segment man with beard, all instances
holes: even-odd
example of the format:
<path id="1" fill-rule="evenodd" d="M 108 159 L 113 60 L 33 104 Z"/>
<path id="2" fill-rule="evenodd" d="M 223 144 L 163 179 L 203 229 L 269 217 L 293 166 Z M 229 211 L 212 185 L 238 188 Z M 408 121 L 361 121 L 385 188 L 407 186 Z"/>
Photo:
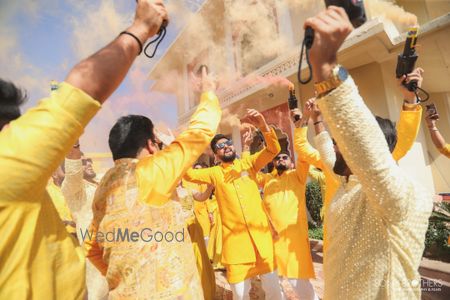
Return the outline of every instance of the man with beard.
<path id="1" fill-rule="evenodd" d="M 300 154 L 295 169 L 292 168 L 292 162 L 288 151 L 282 150 L 273 161 L 275 170 L 271 173 L 258 172 L 257 177 L 258 184 L 263 190 L 264 197 L 263 202 L 272 224 L 278 236 L 274 244 L 278 274 L 288 279 L 294 290 L 300 299 L 318 299 L 310 280 L 315 277 L 308 236 L 308 225 L 305 193 L 309 164 L 303 161 Z M 294 134 L 294 148 L 298 155 L 300 142 L 306 133 L 309 117 L 305 115 L 296 122 L 294 116 L 301 116 L 299 109 L 291 110 L 295 127 Z M 244 139 L 245 144 L 251 143 L 251 139 Z"/>
<path id="2" fill-rule="evenodd" d="M 216 135 L 211 142 L 211 148 L 221 165 L 209 168 L 196 170 L 190 169 L 186 174 L 185 179 L 193 182 L 211 184 L 215 186 L 215 191 L 223 228 L 223 241 L 222 262 L 225 266 L 227 271 L 227 279 L 230 284 L 234 299 L 248 299 L 251 282 L 251 278 L 260 275 L 264 291 L 267 299 L 284 299 L 279 283 L 278 276 L 275 271 L 272 234 L 259 192 L 257 184 L 254 179 L 257 172 L 273 159 L 280 149 L 276 134 L 268 125 L 262 115 L 251 108 L 248 112 L 248 117 L 263 133 L 267 146 L 259 152 L 246 158 L 236 159 L 236 153 L 232 141 L 222 134 Z"/>
<path id="3" fill-rule="evenodd" d="M 104 176 L 97 189 L 93 202 L 93 217 L 89 231 L 83 236 L 87 239 L 84 244 L 87 256 L 91 261 L 107 278 L 109 289 L 109 299 L 200 299 L 204 298 L 191 241 L 186 231 L 186 222 L 180 203 L 173 200 L 175 190 L 182 177 L 203 152 L 213 137 L 220 121 L 221 113 L 213 79 L 204 72 L 201 80 L 202 92 L 198 107 L 190 120 L 188 128 L 184 131 L 167 147 L 160 151 L 157 146 L 160 142 L 155 135 L 153 123 L 146 116 L 132 115 L 121 117 L 112 128 L 109 135 L 109 144 L 115 164 Z"/>
<path id="4" fill-rule="evenodd" d="M 81 150 L 79 141 L 77 141 L 66 157 L 64 164 L 65 170 L 65 177 L 62 184 L 61 190 L 73 215 L 76 226 L 78 239 L 83 245 L 82 232 L 88 228 L 92 219 L 92 204 L 98 184 L 96 180 L 96 174 L 92 167 L 92 160 L 84 156 Z M 90 261 L 86 261 L 86 281 L 87 291 L 89 299 L 106 299 L 108 294 L 108 288 L 106 280 L 102 274 L 96 269 Z"/>
<path id="5" fill-rule="evenodd" d="M 304 132 L 304 137 L 299 146 L 300 154 L 308 163 L 323 170 L 323 173 L 315 172 L 310 169 L 309 175 L 315 179 L 314 173 L 321 173 L 321 188 L 323 203 L 322 213 L 323 223 L 323 231 L 324 241 L 323 245 L 324 253 L 324 260 L 326 256 L 327 242 L 329 238 L 326 214 L 329 205 L 340 184 L 339 180 L 333 170 L 336 160 L 336 156 L 332 140 L 325 128 L 322 115 L 314 97 L 305 102 L 304 115 L 310 115 L 313 123 L 316 136 L 320 140 L 315 142 L 318 150 L 314 149 L 308 142 L 307 137 L 307 131 Z M 419 131 L 422 112 L 422 108 L 417 102 L 415 93 L 408 90 L 402 83 L 403 79 L 407 81 L 416 80 L 418 87 L 421 87 L 423 80 L 422 72 L 424 72 L 422 68 L 416 68 L 413 72 L 405 76 L 398 80 L 398 86 L 404 100 L 398 121 L 396 126 L 398 139 L 392 154 L 395 161 L 398 161 L 404 157 L 412 147 Z"/>
<path id="6" fill-rule="evenodd" d="M 344 10 L 331 5 L 326 11 L 306 20 L 305 27 L 310 26 L 315 31 L 314 43 L 310 51 L 310 57 L 319 107 L 339 147 L 335 146 L 336 160 L 333 170 L 341 176 L 341 185 L 330 204 L 327 214 L 330 237 L 324 266 L 325 284 L 324 299 L 420 299 L 420 277 L 418 269 L 424 247 L 424 240 L 433 203 L 431 194 L 419 183 L 413 180 L 401 170 L 391 155 L 397 141 L 395 126 L 390 120 L 374 117 L 363 101 L 354 82 L 345 69 L 337 64 L 337 51 L 353 29 Z"/>

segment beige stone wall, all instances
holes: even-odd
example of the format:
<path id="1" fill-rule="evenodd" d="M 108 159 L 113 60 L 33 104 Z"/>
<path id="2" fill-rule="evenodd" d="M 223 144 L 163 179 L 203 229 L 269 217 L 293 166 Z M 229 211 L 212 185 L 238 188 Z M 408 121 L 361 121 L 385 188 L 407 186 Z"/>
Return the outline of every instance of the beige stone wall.
<path id="1" fill-rule="evenodd" d="M 450 1 L 446 0 L 396 0 L 395 2 L 400 6 L 404 8 L 405 10 L 414 14 L 418 17 L 419 24 L 423 24 L 443 15 L 447 14 L 450 10 Z"/>
<path id="2" fill-rule="evenodd" d="M 397 56 L 403 49 L 402 45 L 392 47 L 390 40 L 372 39 L 360 42 L 357 49 L 350 50 L 351 54 L 341 54 L 340 60 L 348 62 L 346 66 L 355 80 L 366 103 L 374 114 L 397 121 L 401 110 L 403 100 L 398 88 L 395 76 L 395 69 L 397 61 Z M 450 26 L 437 27 L 431 32 L 419 37 L 418 47 L 419 59 L 416 66 L 422 66 L 425 70 L 425 77 L 424 88 L 432 93 L 430 101 L 435 103 L 441 116 L 441 120 L 438 125 L 444 137 L 450 143 L 450 87 L 448 83 L 450 79 L 450 73 L 448 69 L 450 62 L 450 41 L 449 37 Z M 417 139 L 409 153 L 398 164 L 409 174 L 433 191 L 437 192 L 450 192 L 450 160 L 442 156 L 436 151 L 423 121 Z M 253 107 L 261 111 L 269 111 L 287 100 L 287 91 L 274 89 L 262 89 L 251 95 L 243 95 L 241 99 L 226 107 L 232 114 L 236 113 L 241 117 L 245 108 Z M 407 11 L 416 14 L 421 25 L 450 12 L 450 0 L 392 0 Z M 322 1 L 305 1 L 308 5 L 299 6 L 290 8 L 290 22 L 292 27 L 293 45 L 299 44 L 303 36 L 303 29 L 300 23 L 307 16 L 323 7 Z M 296 84 L 296 89 L 300 104 L 313 95 L 313 84 L 302 86 L 297 85 L 296 73 L 287 78 Z M 240 149 L 239 128 L 229 128 L 223 123 L 219 131 L 230 134 Z M 178 95 L 179 116 L 188 111 L 191 103 L 187 105 L 183 95 Z M 221 36 L 227 31 L 216 28 L 217 36 Z M 232 44 L 226 53 L 233 53 Z M 313 130 L 309 130 L 310 139 L 312 142 Z"/>

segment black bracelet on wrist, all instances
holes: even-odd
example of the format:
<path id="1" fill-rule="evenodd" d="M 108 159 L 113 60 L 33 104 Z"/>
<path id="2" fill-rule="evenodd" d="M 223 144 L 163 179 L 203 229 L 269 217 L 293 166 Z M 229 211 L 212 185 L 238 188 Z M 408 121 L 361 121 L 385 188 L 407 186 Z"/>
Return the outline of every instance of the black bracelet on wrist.
<path id="1" fill-rule="evenodd" d="M 142 43 L 137 36 L 132 33 L 127 31 L 124 31 L 120 33 L 119 36 L 123 34 L 124 34 L 128 35 L 132 37 L 138 42 L 140 50 L 138 54 L 139 56 L 142 53 L 143 49 L 143 45 Z"/>
<path id="2" fill-rule="evenodd" d="M 314 121 L 313 125 L 316 125 L 324 121 L 320 120 L 315 122 Z"/>

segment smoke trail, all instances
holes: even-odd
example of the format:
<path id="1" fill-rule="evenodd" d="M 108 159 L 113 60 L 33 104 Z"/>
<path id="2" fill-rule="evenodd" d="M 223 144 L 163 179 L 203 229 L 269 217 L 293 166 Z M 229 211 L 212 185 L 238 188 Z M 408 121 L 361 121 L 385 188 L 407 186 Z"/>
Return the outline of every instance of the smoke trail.
<path id="1" fill-rule="evenodd" d="M 413 14 L 405 11 L 403 8 L 398 6 L 391 1 L 387 0 L 370 0 L 365 2 L 365 7 L 367 14 L 371 17 L 383 17 L 392 21 L 401 32 L 406 31 L 409 27 L 418 25 L 417 17 Z"/>

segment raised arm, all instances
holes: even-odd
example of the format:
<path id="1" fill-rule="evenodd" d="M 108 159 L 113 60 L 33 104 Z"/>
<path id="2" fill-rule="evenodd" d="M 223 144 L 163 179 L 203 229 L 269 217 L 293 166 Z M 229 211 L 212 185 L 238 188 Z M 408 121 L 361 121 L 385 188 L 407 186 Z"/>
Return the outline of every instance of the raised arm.
<path id="1" fill-rule="evenodd" d="M 62 193 L 63 193 L 65 198 L 69 201 L 73 203 L 80 201 L 81 194 L 84 190 L 83 177 L 83 168 L 82 164 L 81 155 L 80 145 L 78 140 L 67 155 L 65 161 L 65 176 L 61 188 Z"/>
<path id="2" fill-rule="evenodd" d="M 404 76 L 398 80 L 398 86 L 403 95 L 404 102 L 397 126 L 397 132 L 398 138 L 397 143 L 392 154 L 393 158 L 397 161 L 404 157 L 406 154 L 412 147 L 417 137 L 420 126 L 422 111 L 422 107 L 417 102 L 415 93 L 408 90 L 402 83 L 404 80 L 407 83 L 412 80 L 416 80 L 420 88 L 423 80 L 422 72 L 423 74 L 423 69 L 417 68 L 411 73 Z"/>
<path id="3" fill-rule="evenodd" d="M 243 135 L 243 147 L 241 155 L 241 159 L 245 161 L 251 161 L 250 146 L 253 140 L 253 132 L 249 128 Z M 271 175 L 258 171 L 258 172 L 250 174 L 256 182 L 257 184 L 260 188 L 264 188 L 264 187 L 267 182 L 271 177 Z"/>
<path id="4" fill-rule="evenodd" d="M 9 127 L 0 133 L 0 176 L 1 180 L 0 189 L 4 200 L 21 198 L 34 199 L 35 194 L 44 189 L 48 179 L 81 134 L 84 128 L 100 108 L 100 104 L 115 90 L 125 75 L 139 51 L 139 45 L 130 35 L 121 35 L 103 49 L 78 64 L 71 70 L 64 83 L 60 83 L 57 90 L 53 91 L 50 98 L 41 101 L 38 107 L 28 111 L 21 117 L 11 123 Z M 142 42 L 157 32 L 163 19 L 167 18 L 163 3 L 159 0 L 152 5 L 149 0 L 140 0 L 137 6 L 135 20 L 129 31 L 140 37 Z"/>
<path id="5" fill-rule="evenodd" d="M 190 168 L 188 169 L 183 179 L 192 182 L 199 184 L 206 184 L 213 185 L 214 183 L 214 168 L 217 168 L 215 167 L 211 167 L 209 168 L 198 169 Z"/>
<path id="6" fill-rule="evenodd" d="M 397 161 L 404 157 L 407 153 L 413 146 L 418 134 L 420 127 L 422 112 L 422 107 L 416 103 L 414 108 L 405 107 L 404 103 L 403 108 L 400 114 L 399 120 L 397 126 L 397 137 L 398 135 L 397 143 L 392 154 L 395 161 Z"/>
<path id="7" fill-rule="evenodd" d="M 122 81 L 127 73 L 133 62 L 141 50 L 140 45 L 135 38 L 139 39 L 142 45 L 159 31 L 162 23 L 168 20 L 167 13 L 162 0 L 138 0 L 137 5 L 134 22 L 130 27 L 125 30 L 128 34 L 121 34 L 108 45 L 91 56 L 77 64 L 70 72 L 65 81 L 73 86 L 82 90 L 93 98 L 103 103 L 116 89 Z"/>
<path id="8" fill-rule="evenodd" d="M 440 152 L 447 157 L 450 158 L 450 144 L 446 143 L 443 137 L 440 133 L 438 127 L 437 129 L 436 123 L 439 119 L 439 115 L 436 113 L 432 114 L 427 114 L 426 119 L 428 129 L 433 143 L 439 152 Z"/>
<path id="9" fill-rule="evenodd" d="M 206 148 L 215 134 L 221 118 L 221 111 L 218 100 L 213 90 L 215 90 L 215 85 L 212 80 L 206 73 L 203 67 L 203 92 L 197 110 L 191 118 L 188 129 L 183 132 L 177 137 L 173 143 L 163 150 L 151 156 L 141 160 L 138 164 L 136 171 L 139 179 L 140 189 L 140 199 L 149 204 L 161 205 L 168 201 L 177 184 Z M 213 183 L 209 180 L 199 182 L 188 175 L 185 179 L 197 183 Z M 206 168 L 201 170 L 191 170 L 194 172 L 208 172 Z"/>
<path id="10" fill-rule="evenodd" d="M 279 153 L 281 149 L 278 140 L 277 136 L 274 130 L 269 127 L 264 118 L 262 114 L 257 111 L 253 109 L 248 110 L 247 118 L 259 128 L 263 134 L 266 145 L 262 150 L 254 154 L 249 157 L 243 159 L 244 164 L 248 164 L 255 174 L 261 170 L 265 166 Z"/>
<path id="11" fill-rule="evenodd" d="M 315 166 L 319 168 L 323 168 L 323 167 L 320 155 L 318 151 L 312 147 L 307 138 L 308 126 L 310 115 L 310 110 L 306 106 L 306 104 L 302 115 L 297 109 L 291 110 L 291 119 L 293 122 L 295 127 L 294 132 L 294 149 L 298 156 L 298 162 L 302 161 Z M 299 120 L 295 122 L 295 115 L 299 115 L 301 116 Z"/>

